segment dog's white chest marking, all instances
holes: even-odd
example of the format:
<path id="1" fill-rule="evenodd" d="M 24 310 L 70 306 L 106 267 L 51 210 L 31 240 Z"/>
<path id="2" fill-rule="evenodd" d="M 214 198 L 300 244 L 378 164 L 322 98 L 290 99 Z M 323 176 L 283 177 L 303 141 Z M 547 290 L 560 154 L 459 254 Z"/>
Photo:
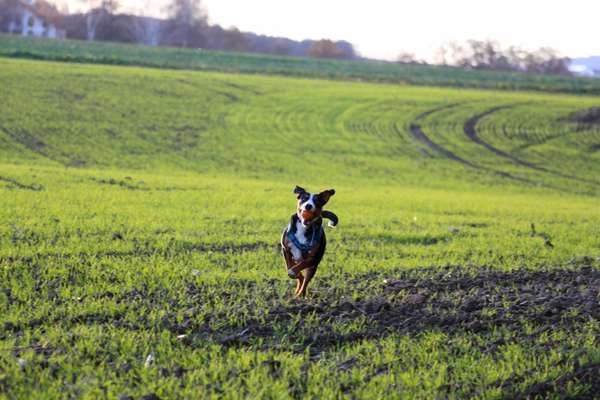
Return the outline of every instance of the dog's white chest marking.
<path id="1" fill-rule="evenodd" d="M 295 236 L 299 243 L 303 245 L 307 243 L 306 232 L 306 228 L 299 220 L 296 224 L 296 229 Z M 292 253 L 292 258 L 296 261 L 301 260 L 302 256 L 302 251 L 297 247 L 296 247 L 294 243 L 290 243 L 290 249 Z"/>

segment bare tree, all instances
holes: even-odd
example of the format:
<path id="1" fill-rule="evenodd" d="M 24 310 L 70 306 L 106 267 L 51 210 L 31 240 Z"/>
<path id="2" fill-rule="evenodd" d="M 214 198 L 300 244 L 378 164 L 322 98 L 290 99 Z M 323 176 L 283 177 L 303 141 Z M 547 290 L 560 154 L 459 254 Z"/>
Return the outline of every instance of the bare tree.
<path id="1" fill-rule="evenodd" d="M 462 45 L 457 42 L 450 42 L 446 44 L 439 47 L 436 51 L 434 55 L 434 62 L 439 65 L 456 65 L 457 63 L 456 58 L 461 59 L 464 52 L 464 49 Z"/>
<path id="2" fill-rule="evenodd" d="M 83 1 L 87 7 L 86 21 L 86 36 L 87 40 L 92 41 L 96 39 L 96 33 L 99 25 L 109 16 L 115 13 L 118 8 L 118 0 L 83 0 Z"/>
<path id="3" fill-rule="evenodd" d="M 109 14 L 113 14 L 118 10 L 119 6 L 119 1 L 117 0 L 101 0 L 100 2 L 100 6 L 103 10 Z"/>
<path id="4" fill-rule="evenodd" d="M 135 12 L 135 16 L 132 16 L 132 27 L 135 37 L 137 43 L 147 45 L 156 46 L 160 44 L 161 23 L 160 19 L 151 17 L 147 15 L 147 11 L 150 5 L 150 0 L 142 0 Z"/>
<path id="5" fill-rule="evenodd" d="M 396 62 L 402 64 L 426 64 L 426 62 L 417 58 L 413 53 L 406 52 L 402 52 L 398 54 L 396 58 Z"/>
<path id="6" fill-rule="evenodd" d="M 246 37 L 237 27 L 232 27 L 224 32 L 223 50 L 242 52 L 247 52 L 249 49 L 248 41 Z"/>
<path id="7" fill-rule="evenodd" d="M 568 58 L 560 57 L 554 49 L 542 48 L 533 52 L 529 52 L 514 46 L 503 49 L 498 42 L 487 40 L 470 40 L 464 43 L 452 42 L 438 49 L 436 60 L 441 65 L 451 65 L 467 69 L 493 70 L 504 71 L 516 71 L 555 74 L 568 74 Z"/>
<path id="8" fill-rule="evenodd" d="M 135 43 L 137 42 L 137 38 L 135 28 L 138 17 L 126 14 L 109 14 L 102 22 L 98 28 L 97 33 L 97 39 L 116 42 Z"/>
<path id="9" fill-rule="evenodd" d="M 524 69 L 528 72 L 547 74 L 552 74 L 569 75 L 570 73 L 568 67 L 570 59 L 566 57 L 561 57 L 556 50 L 547 47 L 543 47 L 534 52 L 527 54 L 524 60 Z"/>
<path id="10" fill-rule="evenodd" d="M 208 25 L 208 18 L 207 14 L 202 6 L 201 0 L 172 0 L 167 9 L 170 17 L 166 27 L 166 44 L 179 47 L 203 47 L 205 43 L 204 32 Z"/>
<path id="11" fill-rule="evenodd" d="M 159 19 L 141 16 L 136 16 L 132 21 L 135 37 L 137 43 L 146 45 L 155 46 L 159 45 L 160 41 L 161 22 Z"/>
<path id="12" fill-rule="evenodd" d="M 283 55 L 288 55 L 292 52 L 292 47 L 289 40 L 287 39 L 281 38 L 277 38 L 273 41 L 272 46 L 272 51 L 274 54 Z"/>
<path id="13" fill-rule="evenodd" d="M 313 43 L 308 51 L 308 55 L 311 57 L 320 58 L 338 58 L 336 59 L 344 58 L 344 54 L 342 50 L 338 48 L 335 42 L 328 39 L 322 39 Z"/>
<path id="14" fill-rule="evenodd" d="M 19 29 L 20 29 L 21 19 L 20 21 L 19 5 L 17 0 L 0 0 L 0 32 L 5 32 L 12 33 Z"/>

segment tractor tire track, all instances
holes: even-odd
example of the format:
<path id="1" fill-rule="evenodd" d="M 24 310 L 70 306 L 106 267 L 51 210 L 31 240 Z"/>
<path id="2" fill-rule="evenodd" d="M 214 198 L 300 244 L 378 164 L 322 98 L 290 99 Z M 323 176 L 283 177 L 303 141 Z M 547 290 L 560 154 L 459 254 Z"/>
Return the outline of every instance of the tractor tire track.
<path id="1" fill-rule="evenodd" d="M 85 160 L 79 158 L 77 154 L 70 154 L 63 151 L 54 146 L 48 144 L 36 136 L 22 129 L 12 130 L 0 125 L 0 131 L 4 132 L 10 140 L 11 139 L 33 153 L 52 161 L 54 161 L 68 167 L 77 166 L 82 166 L 86 164 Z"/>
<path id="2" fill-rule="evenodd" d="M 437 112 L 456 107 L 464 103 L 455 103 L 431 109 L 423 112 L 416 116 L 415 120 L 409 124 L 409 129 L 414 138 L 426 146 L 435 153 L 437 153 L 447 158 L 461 163 L 473 168 L 479 168 L 474 164 L 458 156 L 449 150 L 431 140 L 423 131 L 421 127 L 417 122 L 428 116 Z"/>
<path id="3" fill-rule="evenodd" d="M 439 154 L 446 158 L 460 163 L 475 170 L 489 172 L 505 178 L 533 185 L 546 187 L 555 189 L 557 188 L 547 185 L 541 185 L 537 182 L 532 181 L 528 179 L 519 177 L 506 172 L 490 168 L 474 163 L 459 156 L 442 146 L 432 141 L 425 133 L 418 122 L 425 117 L 437 112 L 461 105 L 463 103 L 457 103 L 436 108 L 425 111 L 417 116 L 414 121 L 410 123 L 409 130 L 415 139 L 426 146 L 435 153 Z"/>
<path id="4" fill-rule="evenodd" d="M 463 130 L 466 136 L 473 142 L 484 147 L 491 152 L 500 157 L 508 160 L 517 165 L 540 172 L 542 172 L 564 178 L 577 181 L 584 183 L 596 185 L 600 185 L 600 183 L 596 181 L 578 177 L 573 175 L 563 173 L 548 169 L 533 163 L 519 158 L 496 147 L 482 139 L 478 134 L 476 128 L 479 122 L 484 118 L 498 111 L 511 108 L 519 104 L 496 106 L 472 117 L 465 122 L 463 126 Z"/>
<path id="5" fill-rule="evenodd" d="M 14 179 L 8 177 L 2 176 L 0 176 L 0 181 L 8 184 L 15 188 L 19 189 L 35 191 L 41 191 L 45 188 L 41 185 L 37 184 L 32 184 L 30 185 L 22 183 Z"/>
<path id="6" fill-rule="evenodd" d="M 535 165 L 526 161 L 521 160 L 493 146 L 480 138 L 477 133 L 476 126 L 480 120 L 489 115 L 501 110 L 513 107 L 515 105 L 506 105 L 494 107 L 472 117 L 464 123 L 463 130 L 469 139 L 473 142 L 484 147 L 498 156 L 509 159 L 514 163 L 523 166 L 536 169 Z"/>
<path id="7" fill-rule="evenodd" d="M 412 122 L 409 127 L 411 133 L 415 139 L 424 144 L 431 150 L 451 160 L 456 161 L 473 168 L 479 169 L 480 167 L 458 156 L 449 150 L 432 141 L 423 131 L 420 125 L 416 124 Z"/>

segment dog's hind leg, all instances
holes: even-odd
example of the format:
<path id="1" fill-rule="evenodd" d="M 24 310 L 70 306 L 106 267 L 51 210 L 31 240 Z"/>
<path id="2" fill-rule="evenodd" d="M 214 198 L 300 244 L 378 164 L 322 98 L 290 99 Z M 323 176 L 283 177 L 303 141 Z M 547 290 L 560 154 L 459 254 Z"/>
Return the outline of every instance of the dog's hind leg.
<path id="1" fill-rule="evenodd" d="M 301 285 L 300 289 L 296 294 L 296 296 L 300 297 L 304 297 L 306 294 L 307 288 L 310 281 L 312 279 L 316 272 L 316 267 L 305 268 L 305 273 L 302 285 Z"/>

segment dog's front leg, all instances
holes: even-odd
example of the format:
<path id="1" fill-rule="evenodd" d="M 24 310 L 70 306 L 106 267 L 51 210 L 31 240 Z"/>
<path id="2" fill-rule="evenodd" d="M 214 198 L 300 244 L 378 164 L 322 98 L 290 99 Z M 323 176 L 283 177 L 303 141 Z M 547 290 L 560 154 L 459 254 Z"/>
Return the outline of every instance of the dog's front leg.
<path id="1" fill-rule="evenodd" d="M 314 261 L 315 261 L 313 257 L 310 257 L 297 263 L 290 268 L 289 267 L 288 273 L 291 277 L 292 276 L 291 271 L 294 275 L 293 276 L 296 277 L 301 276 L 301 271 L 313 265 L 314 265 Z"/>
<path id="2" fill-rule="evenodd" d="M 310 281 L 312 279 L 316 272 L 316 268 L 314 267 L 310 267 L 312 268 L 306 268 L 304 277 L 303 282 L 301 286 L 299 291 L 297 291 L 296 296 L 299 297 L 305 297 L 307 288 Z"/>
<path id="3" fill-rule="evenodd" d="M 286 273 L 288 273 L 290 269 L 294 267 L 294 263 L 291 252 L 288 249 L 284 247 L 283 246 L 282 251 L 285 263 L 285 267 Z"/>
<path id="4" fill-rule="evenodd" d="M 299 264 L 294 264 L 291 253 L 288 251 L 284 250 L 283 252 L 285 261 L 286 263 L 286 273 L 290 274 L 290 270 L 294 271 L 293 270 L 293 268 Z M 297 280 L 296 288 L 295 291 L 295 295 L 297 296 L 303 286 L 304 278 L 301 272 L 294 273 L 294 274 Z"/>
<path id="5" fill-rule="evenodd" d="M 302 273 L 298 273 L 297 276 L 297 282 L 296 287 L 295 294 L 297 297 L 303 285 L 304 281 L 304 275 L 303 277 Z"/>

